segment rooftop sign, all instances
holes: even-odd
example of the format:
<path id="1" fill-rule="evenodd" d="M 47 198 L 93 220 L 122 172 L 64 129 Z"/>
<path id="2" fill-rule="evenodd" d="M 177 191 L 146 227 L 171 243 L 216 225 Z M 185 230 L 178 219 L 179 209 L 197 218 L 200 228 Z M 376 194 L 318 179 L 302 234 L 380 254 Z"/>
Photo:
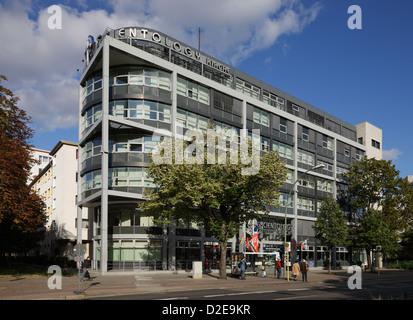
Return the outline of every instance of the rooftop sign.
<path id="1" fill-rule="evenodd" d="M 211 58 L 207 57 L 200 52 L 180 42 L 173 39 L 168 38 L 167 36 L 152 30 L 148 29 L 132 27 L 116 29 L 114 36 L 117 39 L 136 39 L 148 41 L 162 45 L 171 48 L 171 49 L 192 59 L 200 61 L 204 64 L 209 66 L 222 72 L 230 75 L 230 67 L 227 66 Z"/>

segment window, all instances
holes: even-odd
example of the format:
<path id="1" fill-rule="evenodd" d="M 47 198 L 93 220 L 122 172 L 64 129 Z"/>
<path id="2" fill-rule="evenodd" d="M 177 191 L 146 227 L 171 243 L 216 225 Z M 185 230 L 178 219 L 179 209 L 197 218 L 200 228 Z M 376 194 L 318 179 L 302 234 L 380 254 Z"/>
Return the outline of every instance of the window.
<path id="1" fill-rule="evenodd" d="M 293 147 L 277 141 L 273 141 L 272 146 L 274 151 L 276 151 L 279 153 L 280 157 L 285 158 L 292 160 L 293 160 Z"/>
<path id="2" fill-rule="evenodd" d="M 254 107 L 253 114 L 253 121 L 264 126 L 269 127 L 269 113 L 263 110 Z"/>
<path id="3" fill-rule="evenodd" d="M 377 141 L 373 139 L 370 141 L 372 142 L 372 146 L 378 149 L 380 149 L 380 142 Z"/>
<path id="4" fill-rule="evenodd" d="M 261 137 L 261 151 L 265 152 L 269 152 L 269 139 L 265 137 Z"/>
<path id="5" fill-rule="evenodd" d="M 299 184 L 302 188 L 303 187 L 311 189 L 315 189 L 315 184 L 313 178 L 312 178 L 308 176 L 302 176 L 298 181 L 298 186 Z"/>
<path id="6" fill-rule="evenodd" d="M 303 210 L 310 211 L 314 211 L 314 200 L 309 198 L 302 197 L 298 197 L 297 202 L 297 208 Z"/>
<path id="7" fill-rule="evenodd" d="M 109 174 L 108 183 L 108 188 L 119 187 L 123 187 L 127 186 L 132 187 L 156 187 L 152 179 L 146 177 L 146 173 L 145 168 L 135 167 L 119 167 L 115 168 L 109 168 L 108 176 Z"/>
<path id="8" fill-rule="evenodd" d="M 315 160 L 315 155 L 309 152 L 301 150 L 298 150 L 297 159 L 297 161 L 308 165 L 314 166 Z"/>
<path id="9" fill-rule="evenodd" d="M 349 171 L 348 169 L 337 166 L 337 171 L 336 169 L 337 175 L 342 174 L 344 174 L 348 172 Z"/>
<path id="10" fill-rule="evenodd" d="M 127 134 L 111 134 L 109 138 L 109 153 L 124 152 L 141 152 L 148 153 L 152 151 L 156 146 L 159 142 L 159 137 L 152 136 L 146 136 L 142 134 L 134 134 L 131 133 Z"/>
<path id="11" fill-rule="evenodd" d="M 323 148 L 330 150 L 333 150 L 333 139 L 325 135 L 323 135 L 322 144 Z"/>
<path id="12" fill-rule="evenodd" d="M 101 170 L 97 170 L 86 173 L 81 179 L 82 183 L 81 186 L 82 192 L 101 187 Z"/>
<path id="13" fill-rule="evenodd" d="M 257 87 L 245 81 L 240 79 L 236 79 L 236 90 L 243 93 L 248 96 L 252 97 L 256 99 L 260 99 L 260 88 Z"/>
<path id="14" fill-rule="evenodd" d="M 364 152 L 362 150 L 356 149 L 356 160 L 359 161 L 361 160 L 364 154 Z"/>
<path id="15" fill-rule="evenodd" d="M 101 118 L 102 114 L 102 106 L 103 105 L 99 104 L 88 109 L 82 117 L 83 117 L 82 125 L 82 130 L 84 130 L 86 129 L 95 123 Z"/>
<path id="16" fill-rule="evenodd" d="M 295 183 L 294 182 L 294 172 L 295 171 L 288 169 L 286 181 L 284 182 L 291 184 Z"/>
<path id="17" fill-rule="evenodd" d="M 317 190 L 332 193 L 333 191 L 333 183 L 331 180 L 319 179 L 321 178 L 317 179 Z"/>
<path id="18" fill-rule="evenodd" d="M 302 140 L 307 141 L 309 141 L 309 129 L 304 127 L 302 129 Z"/>
<path id="19" fill-rule="evenodd" d="M 169 123 L 171 122 L 171 106 L 159 102 L 144 100 L 117 100 L 109 102 L 109 114 L 117 117 L 133 119 L 141 119 L 159 121 Z"/>
<path id="20" fill-rule="evenodd" d="M 87 142 L 82 149 L 82 160 L 88 159 L 89 158 L 93 156 L 99 155 L 101 151 L 101 140 L 99 139 L 94 139 L 92 140 Z"/>
<path id="21" fill-rule="evenodd" d="M 290 196 L 286 193 L 281 193 L 279 196 L 278 202 L 279 202 L 281 207 L 286 207 L 287 201 L 288 198 L 288 207 L 291 208 L 293 207 L 293 197 L 291 194 Z"/>
<path id="22" fill-rule="evenodd" d="M 219 134 L 220 132 L 224 133 L 227 133 L 230 129 L 232 133 L 239 137 L 240 137 L 241 133 L 239 132 L 241 132 L 239 128 L 227 124 L 221 123 L 223 122 L 214 121 L 214 123 L 216 130 Z"/>
<path id="23" fill-rule="evenodd" d="M 346 148 L 344 151 L 345 158 L 346 157 L 350 157 L 350 150 Z"/>
<path id="24" fill-rule="evenodd" d="M 285 110 L 285 100 L 269 92 L 265 91 L 263 91 L 263 102 L 265 102 L 270 105 L 275 107 L 281 110 Z"/>
<path id="25" fill-rule="evenodd" d="M 102 86 L 102 76 L 99 75 L 89 79 L 86 81 L 86 85 L 87 86 L 83 87 L 82 94 L 82 100 L 83 100 L 93 92 L 100 89 Z"/>
<path id="26" fill-rule="evenodd" d="M 178 125 L 184 128 L 192 129 L 196 129 L 207 130 L 208 126 L 208 118 L 196 114 L 182 109 L 177 108 L 177 112 L 176 121 Z"/>
<path id="27" fill-rule="evenodd" d="M 153 69 L 139 69 L 128 72 L 130 74 L 119 75 L 110 78 L 109 85 L 113 86 L 124 85 L 142 85 L 146 86 L 155 87 L 169 91 L 171 90 L 171 79 L 170 74 L 159 70 Z"/>
<path id="28" fill-rule="evenodd" d="M 287 133 L 287 119 L 283 118 L 280 118 L 280 122 L 279 131 L 283 133 Z"/>
<path id="29" fill-rule="evenodd" d="M 177 86 L 177 93 L 181 95 L 200 102 L 204 104 L 208 104 L 209 106 L 209 89 L 205 87 L 180 77 L 178 77 Z"/>
<path id="30" fill-rule="evenodd" d="M 333 165 L 329 163 L 323 161 L 317 160 L 317 165 L 322 165 L 320 164 L 324 165 L 323 170 L 328 171 L 331 175 L 333 172 Z"/>

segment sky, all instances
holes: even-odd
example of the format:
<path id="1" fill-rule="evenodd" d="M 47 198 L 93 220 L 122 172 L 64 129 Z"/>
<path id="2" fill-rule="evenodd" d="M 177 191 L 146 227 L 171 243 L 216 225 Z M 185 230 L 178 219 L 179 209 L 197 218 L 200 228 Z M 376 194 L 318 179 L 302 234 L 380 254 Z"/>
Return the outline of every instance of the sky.
<path id="1" fill-rule="evenodd" d="M 78 84 L 84 65 L 83 60 L 88 35 L 99 36 L 108 27 L 115 29 L 128 26 L 153 28 L 193 47 L 198 48 L 198 28 L 201 28 L 201 47 L 202 51 L 335 116 L 353 125 L 367 121 L 383 130 L 383 158 L 394 163 L 402 177 L 413 174 L 413 149 L 412 134 L 407 130 L 413 123 L 413 15 L 413 1 L 409 0 L 234 0 L 59 0 L 0 0 L 0 73 L 9 79 L 1 84 L 20 98 L 19 107 L 25 110 L 32 119 L 31 126 L 36 132 L 31 142 L 36 149 L 50 150 L 61 140 L 78 142 Z M 58 5 L 62 19 L 57 20 L 57 11 L 48 9 Z M 354 4 L 360 8 L 359 15 L 349 9 Z M 357 22 L 359 29 L 350 28 Z"/>

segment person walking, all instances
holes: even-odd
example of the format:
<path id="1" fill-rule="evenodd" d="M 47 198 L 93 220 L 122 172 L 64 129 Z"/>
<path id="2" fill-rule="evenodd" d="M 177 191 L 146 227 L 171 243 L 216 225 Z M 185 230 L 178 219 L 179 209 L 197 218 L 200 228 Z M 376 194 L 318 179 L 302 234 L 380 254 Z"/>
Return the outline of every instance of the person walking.
<path id="1" fill-rule="evenodd" d="M 246 267 L 247 269 L 246 260 L 244 256 L 240 262 L 239 266 L 241 270 L 241 280 L 245 280 L 245 277 Z"/>
<path id="2" fill-rule="evenodd" d="M 86 257 L 88 258 L 83 262 L 83 273 L 80 279 L 80 281 L 83 281 L 84 277 L 87 276 L 89 281 L 91 281 L 92 280 L 90 274 L 88 270 L 91 266 L 91 261 L 90 257 Z"/>
<path id="3" fill-rule="evenodd" d="M 302 274 L 302 281 L 306 281 L 307 283 L 307 276 L 308 268 L 308 264 L 307 264 L 305 259 L 303 259 L 300 266 L 300 270 Z"/>
<path id="4" fill-rule="evenodd" d="M 295 282 L 297 278 L 297 277 L 299 274 L 300 270 L 300 266 L 298 262 L 298 261 L 297 259 L 293 265 L 292 269 L 292 273 L 294 280 Z"/>
<path id="5" fill-rule="evenodd" d="M 262 278 L 265 278 L 266 276 L 266 261 L 264 257 L 262 260 L 261 271 L 262 269 Z"/>
<path id="6" fill-rule="evenodd" d="M 280 279 L 282 271 L 282 266 L 279 258 L 278 260 L 277 258 L 275 266 L 277 275 L 277 278 Z"/>

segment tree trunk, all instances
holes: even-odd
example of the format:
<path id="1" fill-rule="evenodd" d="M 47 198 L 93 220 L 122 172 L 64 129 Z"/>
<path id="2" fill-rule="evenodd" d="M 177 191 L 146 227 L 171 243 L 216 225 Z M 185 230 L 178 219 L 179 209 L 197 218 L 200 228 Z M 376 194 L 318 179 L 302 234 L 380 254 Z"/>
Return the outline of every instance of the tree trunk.
<path id="1" fill-rule="evenodd" d="M 331 260 L 332 254 L 332 249 L 333 248 L 329 247 L 329 267 L 328 271 L 329 275 L 331 272 L 331 268 L 332 258 Z"/>
<path id="2" fill-rule="evenodd" d="M 220 278 L 218 279 L 223 279 L 223 280 L 227 279 L 226 266 L 227 245 L 227 241 L 220 241 L 220 251 L 221 255 L 220 260 Z"/>
<path id="3" fill-rule="evenodd" d="M 373 267 L 372 262 L 371 248 L 367 248 L 365 249 L 366 251 L 367 261 L 367 265 L 368 269 L 371 269 Z"/>

